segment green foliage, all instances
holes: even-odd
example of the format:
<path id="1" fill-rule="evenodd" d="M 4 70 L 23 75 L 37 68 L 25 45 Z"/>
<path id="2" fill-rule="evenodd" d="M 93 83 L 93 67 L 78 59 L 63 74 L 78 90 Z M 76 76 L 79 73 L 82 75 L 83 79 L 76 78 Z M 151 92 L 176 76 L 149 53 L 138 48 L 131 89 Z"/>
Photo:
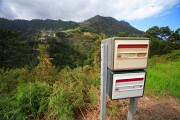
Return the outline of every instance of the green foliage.
<path id="1" fill-rule="evenodd" d="M 100 71 L 100 67 L 101 55 L 101 48 L 100 44 L 101 46 L 101 41 L 106 38 L 106 35 L 104 34 L 100 34 L 100 35 L 99 39 L 96 40 L 95 45 L 95 49 L 93 50 L 95 50 L 93 54 L 94 59 L 93 63 L 96 70 L 97 69 L 99 71 Z"/>
<path id="2" fill-rule="evenodd" d="M 5 69 L 0 69 L 0 95 L 4 95 L 9 93 L 15 90 L 17 86 L 18 81 L 16 80 L 20 79 L 23 79 L 25 83 L 26 82 L 30 82 L 28 81 L 31 80 L 32 77 L 31 76 L 28 69 L 26 68 L 21 68 L 23 69 L 17 68 L 19 69 L 11 69 L 3 70 Z"/>
<path id="3" fill-rule="evenodd" d="M 14 114 L 12 113 L 15 109 L 13 102 L 12 103 L 13 97 L 12 99 L 13 95 L 9 94 L 8 95 L 2 96 L 0 98 L 0 119 L 5 120 L 9 120 L 13 118 L 12 116 Z"/>
<path id="4" fill-rule="evenodd" d="M 21 83 L 18 85 L 16 94 L 15 94 L 13 103 L 15 108 L 13 111 L 10 111 L 10 116 L 12 113 L 12 118 L 27 119 L 32 119 L 37 118 L 35 117 L 41 118 L 45 115 L 44 114 L 47 110 L 48 109 L 49 97 L 51 93 L 51 90 L 49 85 L 44 82 L 36 82 L 34 83 L 31 82 L 27 83 Z"/>
<path id="5" fill-rule="evenodd" d="M 56 82 L 53 86 L 53 93 L 50 98 L 50 102 L 49 105 L 54 115 L 58 117 L 58 119 L 62 120 L 66 119 L 69 120 L 73 119 L 74 112 L 78 110 L 84 109 L 86 102 L 88 102 L 93 103 L 95 98 L 93 97 L 93 93 L 90 89 L 90 85 L 91 85 L 93 81 L 92 81 L 82 72 L 81 68 L 77 68 L 73 70 L 72 70 L 69 68 L 64 68 L 60 73 L 60 80 Z M 91 93 L 91 97 L 87 96 Z"/>
<path id="6" fill-rule="evenodd" d="M 56 36 L 59 38 L 64 38 L 68 35 L 64 32 L 58 31 L 60 32 L 56 32 Z"/>
<path id="7" fill-rule="evenodd" d="M 83 66 L 84 65 L 84 61 L 87 59 L 89 52 L 93 46 L 94 44 L 95 39 L 97 39 L 98 35 L 94 33 L 86 32 L 82 32 L 79 27 L 76 28 L 67 30 L 63 30 L 57 31 L 57 37 L 55 41 L 48 41 L 48 43 L 50 47 L 48 48 L 48 52 L 51 58 L 53 58 L 52 63 L 59 68 L 62 69 L 67 66 L 71 67 L 69 68 L 74 68 L 79 66 Z"/>
<path id="8" fill-rule="evenodd" d="M 0 30 L 0 63 L 0 67 L 8 68 L 12 68 L 25 67 L 23 66 L 27 65 L 31 67 L 33 67 L 38 64 L 37 63 L 36 57 L 37 53 L 34 49 L 37 47 L 37 43 L 33 41 L 19 41 L 19 33 L 17 32 L 12 31 Z"/>
<path id="9" fill-rule="evenodd" d="M 44 44 L 39 44 L 39 46 L 37 50 L 38 50 L 40 54 L 39 53 L 38 60 L 39 58 L 39 63 L 36 67 L 34 73 L 35 73 L 35 77 L 34 77 L 36 81 L 46 81 L 44 82 L 49 83 L 49 85 L 52 85 L 58 78 L 58 70 L 52 65 L 51 60 L 53 59 L 49 58 L 49 54 L 47 52 L 47 48 L 48 50 L 49 46 Z"/>
<path id="10" fill-rule="evenodd" d="M 124 32 L 119 32 L 118 35 L 118 37 L 126 37 L 128 35 Z"/>
<path id="11" fill-rule="evenodd" d="M 74 82 L 68 83 L 66 85 L 62 83 L 60 84 L 55 84 L 53 87 L 53 94 L 51 95 L 50 102 L 50 106 L 54 113 L 57 115 L 58 119 L 62 120 L 67 119 L 73 119 L 74 111 L 79 108 L 84 106 L 84 98 L 83 100 L 84 95 L 83 90 L 83 86 L 82 82 L 76 81 L 78 82 Z"/>
<path id="12" fill-rule="evenodd" d="M 143 37 L 143 35 L 141 34 L 128 34 L 128 37 Z"/>
<path id="13" fill-rule="evenodd" d="M 156 55 L 154 56 L 149 60 L 148 67 L 147 75 L 146 84 L 145 90 L 146 94 L 150 95 L 163 96 L 170 95 L 174 97 L 179 99 L 180 97 L 180 92 L 179 90 L 180 84 L 179 80 L 180 76 L 179 71 L 180 67 L 180 50 L 176 50 L 170 53 L 159 56 Z"/>
<path id="14" fill-rule="evenodd" d="M 179 30 L 178 28 L 175 32 L 173 31 L 171 31 L 171 30 L 168 26 L 162 27 L 155 26 L 150 28 L 146 31 L 145 35 L 146 34 L 145 36 L 158 38 L 164 40 L 173 42 L 177 42 L 178 41 L 179 42 L 180 35 Z"/>
<path id="15" fill-rule="evenodd" d="M 84 65 L 88 65 L 93 66 L 93 63 L 94 59 L 93 54 L 95 50 L 95 48 L 93 48 L 88 52 L 87 57 L 88 58 L 84 61 Z"/>
<path id="16" fill-rule="evenodd" d="M 171 32 L 173 33 L 169 36 L 168 41 L 177 43 L 178 45 L 180 42 L 180 28 L 178 29 L 174 32 Z"/>
<path id="17" fill-rule="evenodd" d="M 166 27 L 162 27 L 158 30 L 160 30 L 160 35 L 162 39 L 166 39 L 171 35 L 171 31 L 169 27 L 167 25 Z"/>
<path id="18" fill-rule="evenodd" d="M 157 26 L 156 26 L 149 28 L 146 32 L 146 34 L 151 35 L 154 37 L 156 36 L 156 37 L 160 34 L 160 30 L 158 29 L 161 29 Z"/>
<path id="19" fill-rule="evenodd" d="M 92 86 L 89 90 L 88 95 L 90 103 L 91 106 L 94 107 L 95 107 L 96 103 L 95 105 L 97 98 L 96 99 L 97 96 L 95 94 L 95 93 L 92 88 Z"/>
<path id="20" fill-rule="evenodd" d="M 161 55 L 162 56 L 155 55 L 152 57 L 151 58 L 148 63 L 149 66 L 152 66 L 156 64 L 159 64 L 171 62 L 176 62 L 180 61 L 180 50 L 176 50 L 172 52 L 167 54 Z"/>
<path id="21" fill-rule="evenodd" d="M 113 120 L 120 119 L 119 116 L 119 109 L 117 105 L 110 105 L 108 108 L 108 112 L 109 110 L 112 114 L 113 118 Z"/>
<path id="22" fill-rule="evenodd" d="M 150 46 L 150 56 L 159 55 L 160 55 L 164 54 L 169 53 L 174 50 L 176 50 L 180 48 L 180 45 L 178 44 L 173 43 L 168 41 L 165 41 L 155 37 L 151 37 Z"/>
<path id="23" fill-rule="evenodd" d="M 58 72 L 56 68 L 52 65 L 51 61 L 51 57 L 50 59 L 49 56 L 47 52 L 48 45 L 40 44 L 39 45 L 39 46 L 37 50 L 39 51 L 39 55 L 38 57 L 39 63 L 36 67 L 34 73 L 35 71 L 34 75 L 35 73 L 35 80 L 44 81 L 48 83 L 52 83 L 56 80 L 56 76 Z"/>
<path id="24" fill-rule="evenodd" d="M 94 30 L 96 29 L 91 26 L 87 24 L 82 24 L 80 28 L 81 31 L 84 32 L 88 32 L 97 33 L 97 30 Z"/>
<path id="25" fill-rule="evenodd" d="M 160 96 L 170 95 L 175 97 L 176 98 L 180 98 L 180 82 L 179 80 L 180 76 L 179 72 L 180 68 L 180 62 L 168 62 L 170 63 L 162 64 L 156 64 L 151 67 L 149 67 L 147 73 L 146 86 L 145 90 L 146 94 Z"/>
<path id="26" fill-rule="evenodd" d="M 17 31 L 21 31 L 21 36 L 20 36 L 22 40 L 27 39 L 34 39 L 37 34 L 40 30 L 56 30 L 61 28 L 62 29 L 68 29 L 73 28 L 79 26 L 79 24 L 75 22 L 70 21 L 54 20 L 46 19 L 48 20 L 35 19 L 30 21 L 26 20 L 10 20 L 2 18 L 0 18 L 0 29 L 10 30 Z"/>
<path id="27" fill-rule="evenodd" d="M 170 52 L 170 50 L 168 44 L 166 44 L 166 42 L 162 40 L 154 38 L 151 39 L 150 48 L 150 56 L 156 55 L 160 55 Z"/>
<path id="28" fill-rule="evenodd" d="M 138 30 L 133 27 L 128 23 L 125 21 L 119 21 L 111 17 L 105 17 L 97 15 L 98 16 L 95 16 L 87 20 L 80 24 L 80 27 L 81 31 L 86 32 L 91 32 L 96 33 L 98 34 L 103 33 L 108 36 L 110 37 L 111 36 L 117 35 L 120 31 L 125 32 L 128 34 L 134 34 L 132 33 L 139 34 L 143 34 L 143 32 Z"/>
<path id="29" fill-rule="evenodd" d="M 67 66 L 72 67 L 70 68 L 74 68 L 78 66 L 82 66 L 83 64 L 83 62 L 81 62 L 85 59 L 84 55 L 77 51 L 72 48 L 72 46 L 70 46 L 65 43 L 63 43 L 54 41 L 52 42 L 48 42 L 49 46 L 49 48 L 47 50 L 51 58 L 53 58 L 52 61 L 53 65 L 54 65 L 59 68 L 62 69 Z"/>

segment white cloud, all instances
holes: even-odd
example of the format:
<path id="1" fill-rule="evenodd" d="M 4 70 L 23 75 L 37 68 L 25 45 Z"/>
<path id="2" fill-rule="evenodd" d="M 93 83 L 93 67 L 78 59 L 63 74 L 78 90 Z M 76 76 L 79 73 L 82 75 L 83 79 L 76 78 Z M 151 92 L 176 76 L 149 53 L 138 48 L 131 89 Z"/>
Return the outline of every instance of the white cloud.
<path id="1" fill-rule="evenodd" d="M 0 17 L 2 17 L 14 19 L 48 19 L 46 18 L 54 19 L 71 20 L 78 21 L 82 21 L 91 17 L 95 15 L 110 16 L 114 17 L 117 19 L 132 20 L 148 18 L 148 17 L 161 15 L 168 11 L 174 6 L 179 4 L 180 2 L 179 0 L 105 0 L 107 1 L 101 0 L 1 0 L 0 3 Z"/>

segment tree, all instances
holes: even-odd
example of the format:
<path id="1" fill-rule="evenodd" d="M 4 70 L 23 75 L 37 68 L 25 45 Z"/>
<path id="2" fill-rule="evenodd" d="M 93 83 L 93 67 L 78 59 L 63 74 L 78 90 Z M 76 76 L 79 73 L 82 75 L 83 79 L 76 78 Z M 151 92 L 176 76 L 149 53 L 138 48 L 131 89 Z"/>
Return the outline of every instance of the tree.
<path id="1" fill-rule="evenodd" d="M 0 52 L 0 59 L 1 57 L 0 62 L 0 67 L 4 67 L 6 65 L 7 67 L 7 63 L 5 63 L 6 59 L 10 56 L 14 56 L 12 55 L 10 55 L 9 52 L 10 46 L 12 46 L 14 42 L 14 39 L 17 39 L 19 35 L 19 34 L 18 32 L 14 32 L 0 29 L 0 49 L 1 47 Z"/>
<path id="2" fill-rule="evenodd" d="M 180 44 L 180 28 L 178 28 L 175 32 L 171 32 L 173 33 L 169 36 L 168 41 L 173 42 Z"/>
<path id="3" fill-rule="evenodd" d="M 175 32 L 175 33 L 180 34 L 180 28 L 178 28 Z"/>
<path id="4" fill-rule="evenodd" d="M 140 34 L 129 34 L 128 37 L 142 37 L 144 35 Z"/>
<path id="5" fill-rule="evenodd" d="M 175 44 L 179 38 L 179 30 L 178 28 L 175 32 L 171 31 L 169 27 L 168 26 L 164 27 L 160 27 L 160 29 L 158 26 L 154 26 L 154 27 L 148 29 L 145 34 L 144 36 L 149 37 L 151 40 L 150 49 L 151 53 L 150 51 L 150 56 L 156 55 L 160 55 L 168 53 L 172 51 L 180 48 L 180 45 L 179 44 Z"/>
<path id="6" fill-rule="evenodd" d="M 119 32 L 118 35 L 120 37 L 126 37 L 128 35 L 124 32 Z"/>
<path id="7" fill-rule="evenodd" d="M 174 35 L 172 30 L 171 32 L 171 29 L 167 26 L 158 28 L 160 27 L 157 26 L 155 26 L 150 28 L 146 31 L 145 36 L 150 37 L 154 37 L 159 38 L 163 40 L 168 40 L 171 35 L 172 38 L 170 39 L 174 39 L 174 37 L 177 37 L 177 34 L 174 33 Z M 176 32 L 178 32 L 177 30 Z"/>
<path id="8" fill-rule="evenodd" d="M 48 83 L 51 83 L 55 82 L 50 80 L 55 80 L 52 77 L 57 75 L 57 69 L 53 66 L 51 60 L 53 59 L 49 58 L 49 56 L 47 52 L 47 48 L 50 46 L 43 44 L 39 44 L 38 49 L 37 49 L 39 53 L 38 60 L 39 60 L 39 64 L 36 66 L 35 71 L 35 80 L 42 81 L 44 81 Z"/>
<path id="9" fill-rule="evenodd" d="M 33 67 L 37 65 L 37 61 L 36 57 L 37 55 L 37 51 L 35 50 L 37 46 L 37 42 L 33 40 L 31 41 L 32 40 L 25 41 L 21 41 L 19 37 L 20 37 L 20 33 L 16 31 L 14 31 L 0 30 L 0 67 L 7 68 L 15 68 L 24 67 L 26 65 L 30 66 L 28 67 Z"/>
<path id="10" fill-rule="evenodd" d="M 159 30 L 160 34 L 159 34 L 161 38 L 161 39 L 166 40 L 167 40 L 167 39 L 171 34 L 172 32 L 168 26 L 164 27 L 161 27 Z"/>
<path id="11" fill-rule="evenodd" d="M 156 37 L 160 34 L 160 28 L 157 26 L 156 26 L 149 28 L 146 32 L 146 34 L 153 36 L 157 36 Z"/>

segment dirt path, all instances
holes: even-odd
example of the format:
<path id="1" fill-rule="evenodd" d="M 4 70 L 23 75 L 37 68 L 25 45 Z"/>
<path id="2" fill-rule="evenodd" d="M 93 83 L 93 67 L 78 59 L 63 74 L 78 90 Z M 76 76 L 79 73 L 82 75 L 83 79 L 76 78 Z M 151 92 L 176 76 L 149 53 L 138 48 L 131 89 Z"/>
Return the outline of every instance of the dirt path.
<path id="1" fill-rule="evenodd" d="M 143 97 L 138 99 L 138 105 L 136 115 L 136 120 L 180 120 L 180 100 L 177 100 L 172 97 L 168 96 L 163 98 L 158 98 L 149 96 L 145 96 Z M 129 99 L 118 100 L 116 101 L 111 101 L 107 96 L 107 115 L 106 119 L 109 120 L 126 120 L 127 118 L 127 114 L 129 102 Z M 96 107 L 92 109 L 93 108 L 83 111 L 83 115 L 81 115 L 76 119 L 81 120 L 99 120 L 99 112 L 100 114 L 99 107 L 99 99 L 96 104 Z"/>
<path id="2" fill-rule="evenodd" d="M 137 119 L 148 120 L 180 120 L 180 100 L 175 100 L 174 98 L 170 97 L 161 98 L 149 97 L 145 96 L 145 97 L 139 99 L 137 113 Z"/>

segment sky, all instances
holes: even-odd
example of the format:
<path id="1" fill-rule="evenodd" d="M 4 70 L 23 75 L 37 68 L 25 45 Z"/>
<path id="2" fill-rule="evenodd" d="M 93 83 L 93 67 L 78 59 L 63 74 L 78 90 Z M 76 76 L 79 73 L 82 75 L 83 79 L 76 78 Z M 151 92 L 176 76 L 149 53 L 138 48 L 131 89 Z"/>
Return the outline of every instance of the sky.
<path id="1" fill-rule="evenodd" d="M 156 25 L 160 27 L 165 26 L 169 26 L 173 31 L 180 27 L 180 0 L 0 0 L 0 17 L 11 19 L 24 19 L 28 20 L 37 19 L 56 19 L 54 20 L 60 19 L 66 21 L 72 21 L 81 22 L 90 18 L 96 15 L 107 16 L 113 17 L 118 20 L 124 20 L 128 22 L 133 26 L 140 30 L 145 31 L 149 28 Z"/>

